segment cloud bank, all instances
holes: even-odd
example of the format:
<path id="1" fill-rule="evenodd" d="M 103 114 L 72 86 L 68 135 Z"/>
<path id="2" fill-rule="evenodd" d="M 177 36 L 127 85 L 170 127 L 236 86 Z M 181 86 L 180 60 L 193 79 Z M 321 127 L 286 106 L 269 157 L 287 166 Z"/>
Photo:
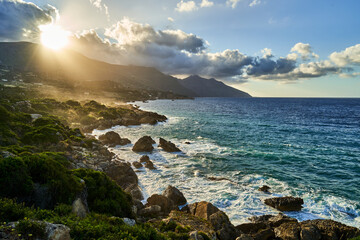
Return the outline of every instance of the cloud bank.
<path id="1" fill-rule="evenodd" d="M 49 5 L 44 9 L 39 8 L 39 7 L 32 3 L 28 3 L 20 0 L 0 0 L 0 40 L 10 41 L 25 40 L 30 40 L 34 39 L 38 37 L 40 31 L 38 26 L 48 24 L 53 21 L 52 15 L 56 15 L 57 12 L 55 8 Z"/>

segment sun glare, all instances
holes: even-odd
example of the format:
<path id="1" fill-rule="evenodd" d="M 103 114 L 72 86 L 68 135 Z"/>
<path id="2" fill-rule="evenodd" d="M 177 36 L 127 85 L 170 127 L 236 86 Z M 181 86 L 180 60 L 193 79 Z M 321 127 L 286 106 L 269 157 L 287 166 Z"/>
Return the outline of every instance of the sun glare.
<path id="1" fill-rule="evenodd" d="M 68 39 L 69 33 L 61 28 L 60 26 L 53 25 L 49 24 L 51 25 L 45 25 L 39 26 L 39 27 L 41 31 L 41 43 L 45 46 L 54 50 L 59 50 L 65 47 L 68 43 Z"/>

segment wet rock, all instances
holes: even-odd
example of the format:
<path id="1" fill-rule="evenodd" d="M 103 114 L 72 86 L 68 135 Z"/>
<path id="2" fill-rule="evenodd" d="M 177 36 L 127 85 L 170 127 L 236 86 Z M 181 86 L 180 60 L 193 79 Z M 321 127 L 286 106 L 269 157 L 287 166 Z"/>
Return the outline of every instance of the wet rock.
<path id="1" fill-rule="evenodd" d="M 257 190 L 260 191 L 267 193 L 271 193 L 268 191 L 272 188 L 268 187 L 270 186 L 264 185 Z"/>
<path id="2" fill-rule="evenodd" d="M 277 214 L 279 215 L 269 215 L 255 216 L 248 219 L 253 223 L 261 223 L 271 227 L 272 228 L 273 228 L 277 227 L 286 222 L 298 222 L 296 219 L 292 218 L 291 218 L 281 213 Z"/>
<path id="3" fill-rule="evenodd" d="M 121 138 L 119 134 L 113 131 L 111 131 L 99 136 L 99 141 L 103 143 L 104 144 L 108 145 L 111 147 L 113 147 L 117 145 L 126 145 L 131 143 L 131 141 L 130 140 L 125 138 Z"/>
<path id="4" fill-rule="evenodd" d="M 140 162 L 141 163 L 145 163 L 150 161 L 150 159 L 148 155 L 143 155 L 142 157 L 141 155 Z"/>
<path id="5" fill-rule="evenodd" d="M 181 152 L 181 150 L 174 145 L 176 144 L 173 144 L 173 143 L 162 138 L 160 138 L 159 143 L 159 147 L 161 147 L 164 151 L 169 152 Z"/>
<path id="6" fill-rule="evenodd" d="M 219 209 L 210 203 L 205 201 L 201 201 L 203 202 L 197 202 L 189 205 L 190 211 L 191 214 L 198 217 L 208 220 L 211 215 L 221 210 L 219 210 Z"/>
<path id="7" fill-rule="evenodd" d="M 136 174 L 132 168 L 128 164 L 121 162 L 111 162 L 111 163 L 103 169 L 107 176 L 108 176 L 124 189 L 125 189 L 130 186 L 136 184 L 137 186 L 138 182 L 138 178 Z"/>
<path id="8" fill-rule="evenodd" d="M 144 168 L 147 168 L 151 170 L 156 170 L 156 168 L 151 160 L 147 161 L 149 162 L 146 162 L 144 166 L 146 167 Z"/>
<path id="9" fill-rule="evenodd" d="M 277 209 L 281 211 L 300 211 L 302 207 L 303 201 L 303 199 L 289 196 L 290 197 L 279 197 L 266 199 L 264 202 L 265 204 Z"/>
<path id="10" fill-rule="evenodd" d="M 178 206 L 186 204 L 187 201 L 183 194 L 176 188 L 170 185 L 168 185 L 168 186 L 164 191 L 162 194 L 164 196 L 170 199 L 174 202 L 174 204 Z"/>
<path id="11" fill-rule="evenodd" d="M 253 239 L 256 240 L 267 240 L 274 239 L 275 237 L 275 235 L 273 229 L 268 228 L 266 229 L 262 229 L 260 230 L 256 233 L 252 235 Z"/>
<path id="12" fill-rule="evenodd" d="M 140 168 L 143 167 L 142 163 L 136 161 L 131 164 L 136 168 Z"/>
<path id="13" fill-rule="evenodd" d="M 283 240 L 300 240 L 300 234 L 301 228 L 299 223 L 292 222 L 288 222 L 282 224 L 278 227 L 274 229 L 275 235 L 278 239 L 279 238 Z"/>
<path id="14" fill-rule="evenodd" d="M 135 152 L 152 152 L 153 148 L 152 144 L 156 143 L 155 142 L 150 136 L 145 136 L 141 138 L 134 144 L 134 145 L 132 149 Z"/>
<path id="15" fill-rule="evenodd" d="M 170 213 L 170 211 L 176 209 L 176 206 L 175 206 L 173 201 L 166 197 L 161 195 L 155 194 L 154 194 L 149 198 L 147 200 L 147 204 L 145 205 L 146 207 L 154 205 L 157 205 L 161 207 L 161 211 L 166 215 Z"/>

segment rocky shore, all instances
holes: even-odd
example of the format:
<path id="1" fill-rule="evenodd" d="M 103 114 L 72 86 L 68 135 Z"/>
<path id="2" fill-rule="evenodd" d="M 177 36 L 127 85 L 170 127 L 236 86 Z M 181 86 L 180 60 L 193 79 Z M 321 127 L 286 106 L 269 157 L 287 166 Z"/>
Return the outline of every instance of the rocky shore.
<path id="1" fill-rule="evenodd" d="M 94 101 L 80 103 L 72 100 L 61 102 L 51 99 L 28 100 L 22 96 L 11 99 L 1 99 L 0 114 L 1 122 L 0 151 L 0 187 L 0 239 L 63 239 L 185 239 L 254 240 L 271 239 L 294 240 L 350 239 L 360 236 L 360 230 L 331 220 L 312 220 L 300 222 L 281 213 L 273 215 L 254 216 L 246 223 L 234 226 L 225 213 L 212 204 L 204 201 L 188 203 L 185 195 L 175 186 L 169 186 L 160 194 L 154 193 L 145 201 L 136 172 L 137 168 L 145 167 L 151 170 L 156 170 L 156 162 L 144 154 L 153 152 L 155 146 L 167 152 L 182 152 L 177 146 L 168 139 L 154 139 L 150 136 L 143 136 L 132 145 L 130 140 L 122 137 L 116 132 L 108 131 L 97 139 L 89 134 L 95 129 L 108 129 L 117 125 L 126 126 L 130 125 L 151 124 L 166 121 L 165 116 L 140 110 L 132 106 L 109 107 Z M 266 199 L 263 203 L 280 211 L 300 211 L 303 203 L 302 199 L 289 196 L 285 197 Z M 143 153 L 138 162 L 131 164 L 107 149 L 118 145 L 132 146 L 132 151 Z M 270 188 L 264 185 L 259 191 L 269 192 Z"/>

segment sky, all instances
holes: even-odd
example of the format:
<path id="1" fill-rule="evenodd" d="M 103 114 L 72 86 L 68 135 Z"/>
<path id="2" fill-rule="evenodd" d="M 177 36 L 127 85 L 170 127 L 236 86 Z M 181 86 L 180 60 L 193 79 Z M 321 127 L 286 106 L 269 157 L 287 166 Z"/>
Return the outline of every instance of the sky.
<path id="1" fill-rule="evenodd" d="M 23 41 L 40 42 L 42 31 L 40 26 L 49 24 L 57 26 L 67 33 L 69 40 L 68 48 L 78 51 L 89 57 L 116 64 L 149 66 L 154 67 L 165 73 L 180 77 L 197 74 L 207 78 L 215 78 L 258 97 L 360 97 L 360 18 L 358 14 L 360 6 L 359 0 L 196 0 L 35 0 L 31 1 L 9 0 L 0 0 L 0 41 Z"/>

